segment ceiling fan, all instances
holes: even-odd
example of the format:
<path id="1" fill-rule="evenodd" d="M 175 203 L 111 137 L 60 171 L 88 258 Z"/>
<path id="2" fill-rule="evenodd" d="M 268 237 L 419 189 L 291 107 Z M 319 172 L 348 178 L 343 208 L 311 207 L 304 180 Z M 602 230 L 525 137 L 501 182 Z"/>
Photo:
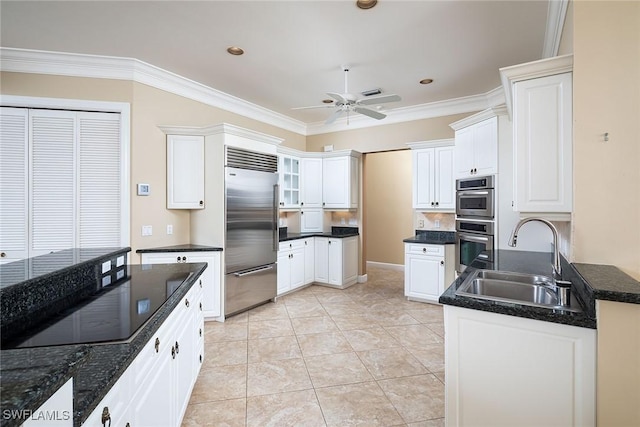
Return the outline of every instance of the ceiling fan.
<path id="1" fill-rule="evenodd" d="M 401 97 L 395 94 L 376 96 L 371 96 L 363 98 L 359 98 L 355 95 L 348 92 L 348 77 L 349 67 L 344 65 L 341 67 L 344 72 L 345 79 L 344 90 L 343 94 L 328 92 L 327 93 L 335 102 L 323 105 L 293 108 L 294 110 L 301 109 L 328 108 L 336 108 L 330 117 L 326 120 L 325 124 L 331 124 L 339 117 L 346 112 L 347 114 L 347 125 L 350 111 L 362 114 L 378 120 L 385 119 L 386 115 L 378 111 L 365 107 L 368 105 L 381 104 L 391 102 L 401 101 Z"/>

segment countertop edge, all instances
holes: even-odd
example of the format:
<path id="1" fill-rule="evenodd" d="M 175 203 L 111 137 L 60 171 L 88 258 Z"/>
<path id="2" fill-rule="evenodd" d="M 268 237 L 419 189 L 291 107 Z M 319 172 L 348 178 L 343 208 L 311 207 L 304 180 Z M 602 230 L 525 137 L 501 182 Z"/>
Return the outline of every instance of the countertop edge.
<path id="1" fill-rule="evenodd" d="M 355 237 L 361 235 L 358 233 L 338 234 L 326 233 L 308 233 L 310 234 L 287 236 L 279 237 L 279 242 L 282 242 L 303 239 L 313 237 L 338 238 L 344 238 Z"/>
<path id="2" fill-rule="evenodd" d="M 135 253 L 150 253 L 173 252 L 212 252 L 223 251 L 223 247 L 214 247 L 202 245 L 175 245 L 171 246 L 161 247 L 147 248 L 137 249 Z"/>

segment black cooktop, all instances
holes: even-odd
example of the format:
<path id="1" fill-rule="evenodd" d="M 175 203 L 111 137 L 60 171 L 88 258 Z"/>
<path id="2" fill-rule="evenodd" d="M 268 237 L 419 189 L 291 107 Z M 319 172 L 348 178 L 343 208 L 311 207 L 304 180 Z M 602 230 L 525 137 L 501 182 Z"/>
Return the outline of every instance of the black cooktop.
<path id="1" fill-rule="evenodd" d="M 136 332 L 165 302 L 178 287 L 192 274 L 187 264 L 173 264 L 169 266 L 161 265 L 143 265 L 127 266 L 126 275 L 119 281 L 106 286 L 91 284 L 96 290 L 74 301 L 70 300 L 67 308 L 22 336 L 9 338 L 6 343 L 3 336 L 2 349 L 38 347 L 74 344 L 126 342 L 132 338 Z"/>

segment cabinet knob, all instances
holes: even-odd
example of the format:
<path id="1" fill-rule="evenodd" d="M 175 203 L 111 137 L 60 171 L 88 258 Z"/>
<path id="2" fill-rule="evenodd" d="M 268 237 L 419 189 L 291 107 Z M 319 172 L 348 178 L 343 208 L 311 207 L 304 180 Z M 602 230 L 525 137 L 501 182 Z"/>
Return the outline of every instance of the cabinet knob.
<path id="1" fill-rule="evenodd" d="M 305 240 L 304 243 L 306 245 L 309 243 Z"/>
<path id="2" fill-rule="evenodd" d="M 172 345 L 171 350 L 172 359 L 175 359 L 176 353 L 174 345 L 173 347 Z"/>
<path id="3" fill-rule="evenodd" d="M 199 336 L 202 337 L 202 328 L 199 328 Z"/>
<path id="4" fill-rule="evenodd" d="M 106 405 L 103 409 L 101 418 L 101 422 L 103 426 L 104 427 L 110 427 L 111 425 L 111 419 L 109 409 Z M 107 421 L 109 422 L 107 426 Z"/>
<path id="5" fill-rule="evenodd" d="M 300 205 L 303 206 L 304 204 L 305 203 L 301 202 Z"/>
<path id="6" fill-rule="evenodd" d="M 202 311 L 202 304 L 200 301 L 199 306 L 199 310 Z"/>
<path id="7" fill-rule="evenodd" d="M 186 256 L 183 256 L 182 259 L 183 262 L 186 262 L 187 260 Z"/>
<path id="8" fill-rule="evenodd" d="M 470 169 L 470 174 L 473 174 L 473 169 L 474 168 Z"/>
<path id="9" fill-rule="evenodd" d="M 439 202 L 435 202 L 435 205 L 438 206 L 439 206 Z"/>
<path id="10" fill-rule="evenodd" d="M 441 263 L 439 264 L 444 266 L 444 260 L 441 260 L 440 262 Z"/>
<path id="11" fill-rule="evenodd" d="M 199 202 L 200 207 L 201 205 L 202 207 L 204 203 L 201 199 Z"/>
<path id="12" fill-rule="evenodd" d="M 304 213 L 304 211 L 301 211 L 301 215 L 305 214 Z"/>
<path id="13" fill-rule="evenodd" d="M 200 363 L 202 363 L 202 356 L 200 353 L 199 358 Z"/>
<path id="14" fill-rule="evenodd" d="M 289 244 L 290 248 L 292 248 L 292 244 L 291 243 Z"/>
<path id="15" fill-rule="evenodd" d="M 177 262 L 180 262 L 181 261 L 181 257 L 179 255 L 177 258 Z"/>
<path id="16" fill-rule="evenodd" d="M 203 281 L 199 280 L 199 287 L 202 288 L 202 282 Z"/>
<path id="17" fill-rule="evenodd" d="M 4 252 L 1 252 L 0 255 L 0 257 L 4 258 L 5 257 L 8 255 Z"/>
<path id="18" fill-rule="evenodd" d="M 159 347 L 160 343 L 159 338 L 156 338 L 155 343 L 155 348 L 157 354 L 159 351 Z"/>
<path id="19" fill-rule="evenodd" d="M 431 206 L 434 206 L 436 204 L 433 202 L 431 202 Z"/>
<path id="20" fill-rule="evenodd" d="M 332 242 L 330 241 L 328 241 L 328 243 L 330 246 Z"/>
<path id="21" fill-rule="evenodd" d="M 189 303 L 188 299 L 185 299 L 185 306 L 188 307 L 189 307 Z"/>
<path id="22" fill-rule="evenodd" d="M 325 206 L 325 202 L 324 203 L 323 201 L 322 206 Z"/>
<path id="23" fill-rule="evenodd" d="M 179 352 L 179 343 L 180 342 L 176 341 L 175 346 L 175 353 L 178 354 Z"/>
<path id="24" fill-rule="evenodd" d="M 426 253 L 426 248 L 424 248 L 422 249 L 423 253 Z"/>

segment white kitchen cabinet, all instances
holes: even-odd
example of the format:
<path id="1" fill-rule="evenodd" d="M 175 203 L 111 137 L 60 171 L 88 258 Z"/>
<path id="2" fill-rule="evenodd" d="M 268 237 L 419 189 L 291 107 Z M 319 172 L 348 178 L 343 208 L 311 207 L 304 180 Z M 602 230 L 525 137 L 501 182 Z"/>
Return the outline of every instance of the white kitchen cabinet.
<path id="1" fill-rule="evenodd" d="M 61 387 L 44 403 L 37 409 L 31 413 L 29 418 L 22 424 L 22 427 L 73 427 L 73 378 L 71 378 Z"/>
<path id="2" fill-rule="evenodd" d="M 154 426 L 163 425 L 180 425 L 203 359 L 203 348 L 200 343 L 202 332 L 202 290 L 198 284 L 194 284 L 125 371 L 82 425 L 86 427 L 110 425 Z"/>
<path id="3" fill-rule="evenodd" d="M 498 136 L 497 117 L 492 117 L 477 121 L 473 119 L 483 117 L 478 114 L 449 125 L 455 130 L 455 150 L 454 152 L 455 178 L 463 178 L 477 176 L 493 175 L 497 173 L 498 159 Z"/>
<path id="4" fill-rule="evenodd" d="M 445 345 L 445 417 L 448 426 L 595 426 L 596 330 L 445 305 L 444 309 Z M 531 402 L 540 402 L 541 397 L 544 402 L 537 408 Z"/>
<path id="5" fill-rule="evenodd" d="M 405 296 L 410 300 L 426 302 L 438 302 L 439 297 L 454 279 L 454 245 L 435 245 L 411 243 L 405 243 Z"/>
<path id="6" fill-rule="evenodd" d="M 358 207 L 359 187 L 359 170 L 358 166 L 359 158 L 348 155 L 342 155 L 334 157 L 327 157 L 323 158 L 322 184 L 323 198 L 323 207 L 326 209 L 354 209 Z"/>
<path id="7" fill-rule="evenodd" d="M 213 319 L 221 317 L 221 286 L 220 282 L 221 256 L 221 251 L 198 251 L 182 252 L 168 251 L 166 252 L 145 252 L 141 253 L 141 260 L 142 264 L 160 264 L 183 263 L 198 263 L 207 262 L 208 266 L 199 279 L 202 285 L 203 299 L 203 311 L 206 319 Z"/>
<path id="8" fill-rule="evenodd" d="M 322 232 L 324 228 L 324 211 L 320 208 L 301 208 L 300 213 L 300 232 L 305 233 L 310 232 L 315 233 Z"/>
<path id="9" fill-rule="evenodd" d="M 572 207 L 572 73 L 564 73 L 551 76 L 516 82 L 513 89 L 514 161 L 515 166 L 514 211 L 525 212 L 571 213 Z"/>
<path id="10" fill-rule="evenodd" d="M 309 284 L 313 282 L 315 277 L 315 246 L 314 241 L 314 237 L 304 239 L 304 285 Z"/>
<path id="11" fill-rule="evenodd" d="M 357 282 L 358 258 L 358 236 L 339 238 L 315 237 L 315 282 L 331 285 L 337 287 L 344 287 L 352 285 Z"/>
<path id="12" fill-rule="evenodd" d="M 322 208 L 323 196 L 322 186 L 323 184 L 323 162 L 322 158 L 316 157 L 312 158 L 306 157 L 301 159 L 301 197 L 300 206 L 303 208 Z"/>
<path id="13" fill-rule="evenodd" d="M 443 140 L 439 143 L 447 142 L 450 146 L 429 147 L 430 143 L 415 143 L 407 144 L 412 148 L 413 202 L 413 208 L 419 210 L 430 210 L 451 211 L 455 209 L 454 153 L 453 140 Z"/>
<path id="14" fill-rule="evenodd" d="M 167 209 L 204 209 L 204 136 L 182 135 L 167 135 Z"/>
<path id="15" fill-rule="evenodd" d="M 293 240 L 291 241 L 280 242 L 279 246 L 278 255 L 277 290 L 277 295 L 281 295 L 288 292 L 296 289 L 304 285 L 305 273 L 305 255 L 304 250 L 305 242 L 302 240 Z"/>
<path id="16" fill-rule="evenodd" d="M 287 155 L 280 155 L 279 158 L 279 171 L 278 169 L 280 184 L 280 207 L 286 209 L 295 209 L 300 207 L 300 189 L 301 177 L 300 160 L 299 158 Z"/>

